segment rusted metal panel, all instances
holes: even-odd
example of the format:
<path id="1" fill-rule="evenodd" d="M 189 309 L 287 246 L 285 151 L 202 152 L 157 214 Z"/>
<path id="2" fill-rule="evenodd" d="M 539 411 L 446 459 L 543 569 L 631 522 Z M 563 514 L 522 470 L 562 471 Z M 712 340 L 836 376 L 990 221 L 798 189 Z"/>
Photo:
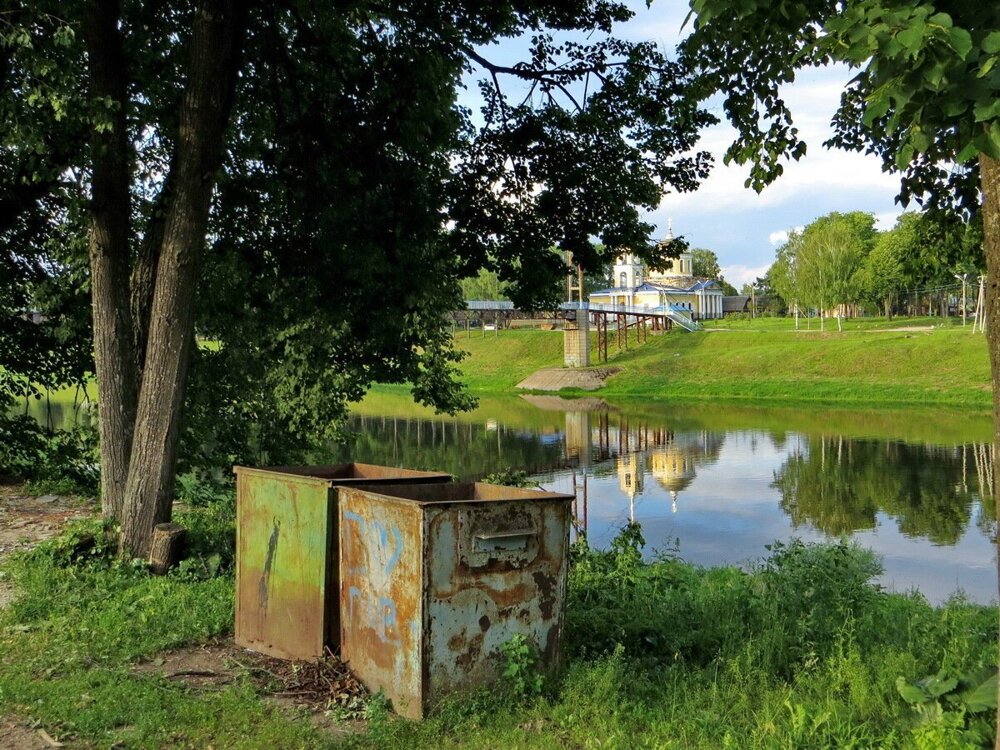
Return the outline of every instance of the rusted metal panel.
<path id="1" fill-rule="evenodd" d="M 494 682 L 502 674 L 501 646 L 519 633 L 540 649 L 542 667 L 553 669 L 560 659 L 567 574 L 571 500 L 541 500 L 493 501 L 472 506 L 452 505 L 430 509 L 427 518 L 427 549 L 428 579 L 425 651 L 428 708 L 449 694 Z"/>
<path id="2" fill-rule="evenodd" d="M 373 690 L 383 689 L 400 714 L 417 719 L 451 692 L 489 684 L 501 675 L 501 645 L 521 633 L 539 647 L 544 667 L 554 667 L 559 659 L 563 623 L 572 496 L 480 484 L 451 484 L 434 486 L 386 486 L 367 490 L 343 489 L 340 494 L 342 655 L 357 675 Z"/>
<path id="3" fill-rule="evenodd" d="M 337 486 L 368 487 L 404 483 L 424 484 L 450 482 L 450 475 L 362 464 L 352 463 L 333 466 L 315 467 L 237 468 L 236 643 L 281 658 L 310 659 L 322 657 L 326 645 L 335 650 L 339 644 L 340 627 L 339 618 Z"/>
<path id="4" fill-rule="evenodd" d="M 421 593 L 422 531 L 420 507 L 411 502 L 383 496 L 369 496 L 364 492 L 345 488 L 340 496 L 341 550 L 340 582 L 341 590 L 341 656 L 372 689 L 382 689 L 400 714 L 417 718 L 421 715 L 422 695 L 421 647 L 422 597 Z"/>
<path id="5" fill-rule="evenodd" d="M 334 502 L 329 481 L 302 476 L 257 472 L 249 482 L 246 474 L 238 474 L 237 495 L 236 602 L 236 641 L 239 645 L 283 658 L 309 659 L 321 656 L 328 631 L 330 573 L 330 542 L 336 521 Z"/>

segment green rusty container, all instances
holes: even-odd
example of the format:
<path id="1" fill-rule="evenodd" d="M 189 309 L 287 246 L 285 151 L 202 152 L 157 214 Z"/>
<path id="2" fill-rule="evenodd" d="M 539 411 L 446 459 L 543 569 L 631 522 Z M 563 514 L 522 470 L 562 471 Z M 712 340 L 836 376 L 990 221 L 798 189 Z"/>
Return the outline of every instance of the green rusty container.
<path id="1" fill-rule="evenodd" d="M 247 468 L 233 467 L 237 479 L 235 640 L 238 645 L 277 657 L 292 659 L 315 659 L 323 656 L 326 646 L 334 650 L 339 646 L 338 518 L 337 501 L 339 487 L 377 487 L 381 485 L 407 485 L 451 482 L 451 475 L 356 463 L 327 466 Z"/>

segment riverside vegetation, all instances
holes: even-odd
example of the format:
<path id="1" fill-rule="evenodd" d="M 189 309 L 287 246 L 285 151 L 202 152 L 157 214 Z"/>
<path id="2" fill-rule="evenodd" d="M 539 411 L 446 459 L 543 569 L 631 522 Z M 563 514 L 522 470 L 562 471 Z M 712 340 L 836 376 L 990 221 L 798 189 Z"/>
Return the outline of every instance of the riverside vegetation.
<path id="1" fill-rule="evenodd" d="M 189 479 L 180 487 L 190 508 L 178 519 L 190 529 L 191 557 L 166 577 L 151 576 L 142 565 L 116 559 L 107 526 L 88 521 L 7 561 L 3 573 L 20 595 L 0 616 L 0 713 L 28 716 L 59 738 L 72 738 L 83 746 L 261 748 L 287 747 L 434 748 L 538 747 L 667 748 L 976 748 L 992 743 L 991 680 L 995 680 L 997 611 L 956 597 L 940 608 L 931 607 L 921 596 L 886 593 L 870 582 L 880 565 L 871 553 L 846 544 L 778 544 L 750 573 L 733 568 L 698 569 L 668 553 L 644 563 L 641 528 L 628 525 L 606 552 L 590 549 L 583 540 L 573 547 L 567 604 L 566 663 L 561 673 L 536 680 L 531 650 L 515 642 L 506 651 L 508 680 L 501 690 L 460 697 L 420 724 L 394 718 L 377 696 L 358 714 L 367 724 L 351 737 L 333 736 L 264 702 L 247 674 L 217 691 L 201 692 L 156 674 L 137 674 L 129 666 L 162 650 L 230 633 L 233 619 L 233 494 Z M 81 553 L 83 536 L 96 540 Z"/>

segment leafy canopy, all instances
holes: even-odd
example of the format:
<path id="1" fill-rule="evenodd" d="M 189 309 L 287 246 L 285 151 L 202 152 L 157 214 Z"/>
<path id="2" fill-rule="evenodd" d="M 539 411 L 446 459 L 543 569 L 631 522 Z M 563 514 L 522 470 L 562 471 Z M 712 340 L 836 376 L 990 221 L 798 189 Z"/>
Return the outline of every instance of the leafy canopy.
<path id="1" fill-rule="evenodd" d="M 806 151 L 780 90 L 801 68 L 842 61 L 858 71 L 843 93 L 834 121 L 835 133 L 827 145 L 878 154 L 886 169 L 902 172 L 901 201 L 916 198 L 973 212 L 978 205 L 978 169 L 973 160 L 980 153 L 1000 159 L 1000 25 L 1000 8 L 993 2 L 929 2 L 922 0 L 756 0 L 690 0 L 695 30 L 683 47 L 691 62 L 702 71 L 703 93 L 725 91 L 724 108 L 739 134 L 726 156 L 727 161 L 753 164 L 747 184 L 758 191 L 782 173 L 782 159 L 800 159 Z"/>
<path id="2" fill-rule="evenodd" d="M 444 2 L 362 3 L 345 6 L 307 0 L 292 4 L 250 4 L 236 93 L 199 268 L 195 330 L 220 344 L 197 351 L 186 408 L 188 428 L 234 426 L 226 445 L 246 444 L 248 425 L 260 425 L 268 440 L 285 428 L 301 435 L 331 423 L 373 382 L 412 382 L 418 399 L 449 411 L 470 405 L 455 383 L 455 359 L 443 314 L 461 303 L 459 280 L 489 269 L 520 305 L 551 303 L 566 272 L 558 250 L 569 250 L 588 271 L 599 271 L 613 251 L 634 251 L 654 264 L 665 256 L 639 211 L 656 206 L 665 190 L 693 190 L 708 171 L 710 157 L 694 149 L 699 129 L 715 119 L 687 96 L 692 77 L 682 63 L 669 60 L 654 43 L 615 39 L 613 28 L 633 15 L 625 3 L 594 0 L 469 3 Z M 171 196 L 170 176 L 180 136 L 178 117 L 197 2 L 120 3 L 126 95 L 123 105 L 93 94 L 83 39 L 88 7 L 49 0 L 9 2 L 0 15 L 0 214 L 1 277 L 20 279 L 0 305 L 0 329 L 6 337 L 37 292 L 37 278 L 18 267 L 44 268 L 78 300 L 88 285 L 84 252 L 95 143 L 124 108 L 129 186 L 128 234 L 133 259 L 140 259 Z M 485 51 L 502 39 L 531 34 L 527 59 L 509 66 L 491 61 Z M 476 115 L 460 104 L 459 93 L 468 79 L 481 79 L 482 111 Z M 7 356 L 0 365 L 24 368 Z"/>

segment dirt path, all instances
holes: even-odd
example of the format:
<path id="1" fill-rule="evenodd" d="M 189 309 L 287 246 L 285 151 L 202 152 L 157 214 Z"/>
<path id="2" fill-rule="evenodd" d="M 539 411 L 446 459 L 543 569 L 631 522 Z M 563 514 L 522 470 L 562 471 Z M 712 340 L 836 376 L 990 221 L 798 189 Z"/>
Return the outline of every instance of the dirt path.
<path id="1" fill-rule="evenodd" d="M 0 485 L 0 562 L 13 551 L 28 548 L 59 533 L 69 519 L 88 517 L 96 512 L 94 505 L 73 497 L 50 495 L 36 497 L 27 495 L 21 485 Z M 7 581 L 0 577 L 0 609 L 4 608 L 13 600 L 15 593 Z"/>

